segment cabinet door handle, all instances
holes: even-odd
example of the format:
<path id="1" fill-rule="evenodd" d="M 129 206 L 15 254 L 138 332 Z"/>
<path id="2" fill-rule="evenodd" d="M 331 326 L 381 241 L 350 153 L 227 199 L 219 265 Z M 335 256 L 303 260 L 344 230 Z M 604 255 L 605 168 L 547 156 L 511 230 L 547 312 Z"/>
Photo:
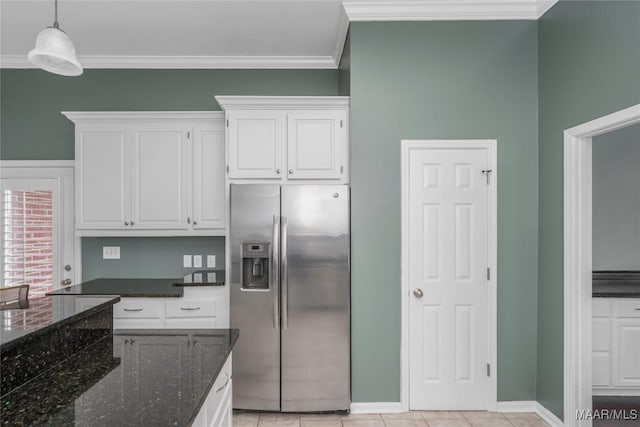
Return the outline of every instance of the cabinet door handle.
<path id="1" fill-rule="evenodd" d="M 139 312 L 143 311 L 143 308 L 129 309 L 125 308 L 122 310 L 129 312 Z"/>
<path id="2" fill-rule="evenodd" d="M 281 169 L 276 169 L 276 174 L 280 174 L 281 173 Z"/>
<path id="3" fill-rule="evenodd" d="M 293 172 L 293 169 L 289 169 L 288 173 L 289 171 L 289 174 L 293 174 L 294 170 Z"/>
<path id="4" fill-rule="evenodd" d="M 640 311 L 640 308 L 635 308 L 636 311 Z"/>
<path id="5" fill-rule="evenodd" d="M 185 311 L 193 311 L 198 310 L 201 308 L 199 307 L 181 307 L 180 310 Z"/>
<path id="6" fill-rule="evenodd" d="M 129 226 L 129 222 L 125 221 L 124 224 L 125 226 Z"/>
<path id="7" fill-rule="evenodd" d="M 134 226 L 135 225 L 134 221 L 131 221 L 131 226 Z"/>
<path id="8" fill-rule="evenodd" d="M 225 383 L 221 387 L 216 390 L 216 394 L 225 389 L 229 382 L 230 381 L 230 377 L 228 373 L 226 372 L 225 371 L 226 379 Z"/>
<path id="9" fill-rule="evenodd" d="M 193 225 L 197 225 L 198 224 L 197 221 L 194 220 L 193 223 Z"/>
<path id="10" fill-rule="evenodd" d="M 190 217 L 187 218 L 187 223 L 190 224 L 191 222 Z"/>

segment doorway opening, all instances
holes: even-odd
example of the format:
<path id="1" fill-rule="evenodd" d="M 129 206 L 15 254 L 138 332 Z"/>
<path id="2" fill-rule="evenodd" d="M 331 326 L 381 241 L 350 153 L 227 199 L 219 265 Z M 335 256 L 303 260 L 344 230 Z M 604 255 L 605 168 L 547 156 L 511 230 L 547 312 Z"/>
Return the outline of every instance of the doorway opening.
<path id="1" fill-rule="evenodd" d="M 593 331 L 593 288 L 592 284 L 593 272 L 593 138 L 611 132 L 640 123 L 640 104 L 566 130 L 564 134 L 564 425 L 568 427 L 593 425 L 591 419 L 578 419 L 578 411 L 592 410 L 593 387 L 594 383 L 592 353 L 594 348 Z"/>

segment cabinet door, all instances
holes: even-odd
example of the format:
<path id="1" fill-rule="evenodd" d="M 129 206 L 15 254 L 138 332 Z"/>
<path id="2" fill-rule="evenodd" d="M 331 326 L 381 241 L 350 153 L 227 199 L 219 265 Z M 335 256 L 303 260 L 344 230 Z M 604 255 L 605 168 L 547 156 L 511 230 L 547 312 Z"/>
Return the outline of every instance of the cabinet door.
<path id="1" fill-rule="evenodd" d="M 224 131 L 223 127 L 207 126 L 198 126 L 194 127 L 193 142 L 192 168 L 193 172 L 193 229 L 223 229 L 225 225 L 225 166 L 224 143 Z"/>
<path id="2" fill-rule="evenodd" d="M 292 113 L 288 115 L 288 165 L 287 175 L 289 179 L 340 179 L 345 172 L 346 162 L 346 112 L 316 111 L 301 113 Z"/>
<path id="3" fill-rule="evenodd" d="M 76 175 L 76 229 L 120 229 L 129 228 L 124 224 L 130 220 L 129 152 L 128 154 L 130 133 L 123 126 L 96 125 L 76 126 L 76 145 L 75 149 Z"/>
<path id="4" fill-rule="evenodd" d="M 278 179 L 282 177 L 284 125 L 285 113 L 278 111 L 229 111 L 227 115 L 228 123 L 228 154 L 229 178 L 237 178 Z"/>
<path id="5" fill-rule="evenodd" d="M 188 205 L 189 201 L 188 194 L 189 173 L 188 148 L 188 134 L 190 128 L 159 124 L 151 124 L 143 126 L 139 125 L 133 129 L 132 146 L 133 151 L 132 160 L 132 216 L 133 228 L 140 229 L 187 229 Z"/>
<path id="6" fill-rule="evenodd" d="M 623 318 L 613 320 L 614 324 L 613 345 L 614 349 L 613 360 L 613 385 L 621 387 L 640 387 L 640 318 Z"/>

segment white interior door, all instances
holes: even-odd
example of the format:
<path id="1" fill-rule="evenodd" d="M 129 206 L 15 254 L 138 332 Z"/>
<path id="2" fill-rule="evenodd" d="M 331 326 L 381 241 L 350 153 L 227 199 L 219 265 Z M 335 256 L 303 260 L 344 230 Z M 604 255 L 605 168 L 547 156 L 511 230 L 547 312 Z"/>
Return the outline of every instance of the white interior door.
<path id="1" fill-rule="evenodd" d="M 409 150 L 408 163 L 408 192 L 409 330 L 409 409 L 440 410 L 484 410 L 489 409 L 491 390 L 488 372 L 491 345 L 489 303 L 489 186 L 484 170 L 490 169 L 489 150 L 485 147 L 466 146 L 458 149 L 453 143 L 451 148 L 426 148 Z"/>
<path id="2" fill-rule="evenodd" d="M 0 169 L 2 201 L 1 217 L 2 237 L 0 268 L 3 286 L 30 284 L 29 297 L 37 297 L 60 287 L 66 279 L 65 285 L 72 284 L 74 275 L 73 178 L 73 167 L 13 167 L 13 161 L 11 167 L 4 166 Z"/>

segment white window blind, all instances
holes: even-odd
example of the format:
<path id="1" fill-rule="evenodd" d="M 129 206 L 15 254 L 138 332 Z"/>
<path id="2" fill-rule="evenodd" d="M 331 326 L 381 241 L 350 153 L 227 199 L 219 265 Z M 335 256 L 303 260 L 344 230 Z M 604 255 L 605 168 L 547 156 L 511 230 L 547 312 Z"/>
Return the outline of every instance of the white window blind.
<path id="1" fill-rule="evenodd" d="M 3 195 L 3 221 L 2 225 L 3 241 L 3 254 L 2 258 L 3 268 L 3 286 L 10 286 L 22 284 L 30 284 L 29 297 L 41 296 L 52 290 L 53 282 L 53 202 L 52 191 L 15 190 L 5 189 Z"/>

